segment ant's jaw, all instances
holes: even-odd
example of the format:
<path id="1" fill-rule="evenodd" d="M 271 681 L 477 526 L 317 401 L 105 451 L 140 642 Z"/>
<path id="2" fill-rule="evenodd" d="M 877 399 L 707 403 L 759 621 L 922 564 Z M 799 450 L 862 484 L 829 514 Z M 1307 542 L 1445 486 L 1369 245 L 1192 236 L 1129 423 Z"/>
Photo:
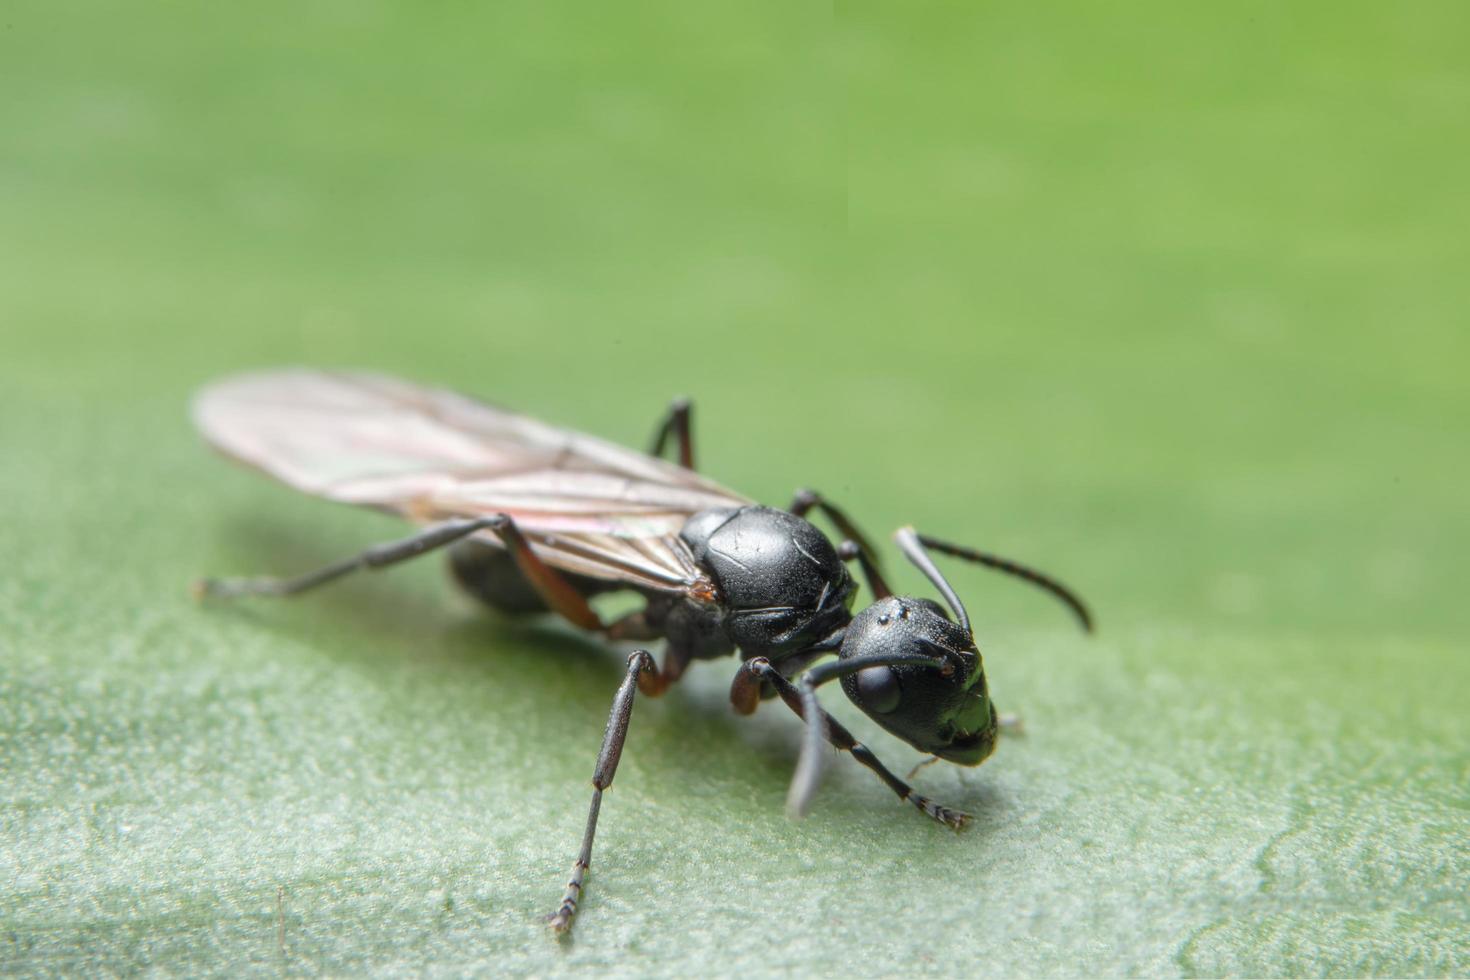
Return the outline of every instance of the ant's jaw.
<path id="1" fill-rule="evenodd" d="M 951 737 L 947 745 L 941 749 L 934 750 L 933 754 L 948 761 L 964 765 L 978 765 L 991 755 L 995 747 L 998 728 L 998 720 L 988 698 L 981 697 L 979 706 L 984 714 L 983 720 L 977 728 L 967 731 L 961 730 Z"/>
<path id="2" fill-rule="evenodd" d="M 973 766 L 978 765 L 987 759 L 993 752 L 996 744 L 995 733 L 992 731 L 988 733 L 978 733 L 953 743 L 948 748 L 932 753 L 947 761 L 961 765 Z"/>

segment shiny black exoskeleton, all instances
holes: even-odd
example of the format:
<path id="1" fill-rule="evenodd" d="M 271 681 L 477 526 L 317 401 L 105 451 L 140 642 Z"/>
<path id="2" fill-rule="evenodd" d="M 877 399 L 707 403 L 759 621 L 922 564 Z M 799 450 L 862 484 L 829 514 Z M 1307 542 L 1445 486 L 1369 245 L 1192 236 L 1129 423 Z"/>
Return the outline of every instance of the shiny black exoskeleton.
<path id="1" fill-rule="evenodd" d="M 640 631 L 664 636 L 674 660 L 706 659 L 728 655 L 738 649 L 745 657 L 764 656 L 776 662 L 811 648 L 833 649 L 852 618 L 850 608 L 858 586 L 828 538 L 810 522 L 787 511 L 755 505 L 706 510 L 689 519 L 679 534 L 717 591 L 718 601 L 713 605 L 691 598 L 649 594 L 649 606 L 640 616 Z M 493 607 L 511 614 L 545 612 L 549 608 L 508 551 L 470 538 L 450 548 L 451 571 L 464 589 Z M 619 588 L 621 584 L 562 573 L 568 583 L 587 596 Z"/>
<path id="2" fill-rule="evenodd" d="M 820 645 L 847 627 L 856 585 L 828 538 L 809 522 L 791 513 L 763 506 L 706 510 L 687 521 L 680 535 L 701 567 L 709 573 L 721 595 L 720 625 L 727 639 L 746 656 L 766 656 L 774 660 L 785 654 Z"/>
<path id="3" fill-rule="evenodd" d="M 950 657 L 959 673 L 943 673 L 930 662 L 870 666 L 842 677 L 842 685 L 849 698 L 883 727 L 920 750 L 957 763 L 975 765 L 993 750 L 997 724 L 978 654 L 971 639 L 937 604 L 925 599 L 884 597 L 854 617 L 850 611 L 857 587 L 837 551 L 821 531 L 801 517 L 767 506 L 707 510 L 690 519 L 680 534 L 699 564 L 710 574 L 722 596 L 717 617 L 722 633 L 744 658 L 765 657 L 786 677 L 810 661 L 812 651 L 836 650 L 840 662 L 862 662 L 887 655 L 926 654 Z"/>
<path id="4" fill-rule="evenodd" d="M 900 549 L 942 595 L 946 603 L 894 595 L 885 582 L 873 547 L 842 511 L 816 493 L 801 490 L 786 511 L 758 505 L 724 506 L 691 514 L 674 540 L 667 524 L 644 525 L 635 516 L 641 507 L 665 517 L 693 512 L 682 492 L 691 488 L 724 505 L 742 498 L 588 440 L 444 394 L 372 377 L 345 383 L 352 398 L 406 413 L 418 422 L 401 433 L 405 442 L 447 428 L 451 444 L 478 447 L 485 461 L 469 475 L 517 472 L 522 459 L 535 459 L 553 479 L 540 485 L 552 509 L 542 512 L 533 497 L 497 514 L 471 494 L 408 538 L 386 542 L 295 577 L 204 580 L 195 587 L 199 596 L 296 595 L 360 570 L 382 568 L 448 547 L 453 574 L 474 597 L 508 613 L 554 612 L 576 626 L 614 640 L 667 640 L 661 666 L 646 649 L 633 650 L 614 699 L 592 777 L 593 791 L 584 836 L 560 905 L 548 920 L 559 934 L 570 929 L 583 892 L 604 791 L 613 784 L 637 694 L 660 695 L 693 661 L 740 652 L 742 660 L 729 692 L 736 711 L 749 714 L 764 696 L 776 695 L 805 720 L 805 736 L 787 805 L 804 814 L 817 785 L 826 743 L 845 751 L 877 775 L 899 798 L 939 822 L 959 830 L 970 817 L 915 792 L 819 705 L 818 686 L 837 679 L 849 699 L 884 729 L 934 758 L 974 766 L 993 752 L 999 725 L 966 609 L 930 556 L 937 552 L 985 565 L 1039 585 L 1069 605 L 1087 629 L 1091 619 L 1081 601 L 1061 583 L 1017 563 L 903 529 L 894 536 Z M 238 392 L 224 400 L 217 438 L 230 445 L 268 446 L 258 463 L 288 482 L 327 496 L 329 487 L 302 477 L 293 443 L 273 424 L 246 422 Z M 266 395 L 329 405 L 314 434 L 322 446 L 357 445 L 363 435 L 337 407 L 345 382 L 335 376 L 293 375 L 264 381 Z M 694 470 L 688 401 L 678 400 L 657 431 L 650 455 L 660 457 L 670 436 L 677 438 L 679 467 Z M 642 607 L 609 623 L 588 599 L 618 589 L 634 589 L 646 600 Z M 848 565 L 856 561 L 875 601 L 855 616 L 851 610 L 857 586 Z M 569 507 L 596 531 L 565 532 L 546 517 Z M 438 513 L 432 497 L 410 506 L 395 499 L 391 508 L 419 520 Z M 804 517 L 813 509 L 842 534 L 838 547 Z M 448 419 L 424 406 L 457 405 Z M 458 470 L 435 475 L 434 484 L 461 478 Z M 608 479 L 609 472 L 638 474 L 638 479 Z"/>
<path id="5" fill-rule="evenodd" d="M 924 752 L 965 766 L 979 764 L 993 752 L 998 725 L 997 714 L 991 702 L 979 654 L 969 634 L 950 619 L 939 605 L 927 599 L 890 597 L 875 602 L 855 616 L 845 634 L 839 656 L 841 660 L 875 659 L 889 653 L 932 651 L 957 668 L 949 676 L 929 665 L 899 663 L 867 667 L 841 678 L 843 690 L 851 700 L 887 730 Z"/>
<path id="6" fill-rule="evenodd" d="M 782 677 L 791 678 L 823 653 L 837 653 L 838 661 L 812 673 L 812 683 L 838 678 L 849 699 L 885 729 L 921 751 L 958 764 L 976 765 L 992 754 L 997 734 L 997 713 L 989 698 L 981 659 L 966 624 L 957 624 L 942 607 L 928 599 L 890 596 L 879 578 L 874 584 L 880 598 L 855 616 L 850 612 L 858 587 L 840 553 L 817 527 L 798 515 L 764 505 L 706 510 L 689 519 L 679 534 L 719 592 L 716 605 L 652 594 L 640 622 L 641 634 L 664 635 L 669 647 L 664 670 L 673 680 L 690 660 L 726 656 L 738 650 L 744 660 L 767 660 Z M 482 600 L 509 613 L 544 611 L 546 606 L 507 551 L 469 539 L 451 548 L 451 568 L 462 585 Z M 617 584 L 578 576 L 565 576 L 580 593 L 590 595 L 616 588 Z M 769 697 L 776 681 L 763 675 L 762 690 Z"/>
<path id="7" fill-rule="evenodd" d="M 763 696 L 775 694 L 806 720 L 806 733 L 787 803 L 795 814 L 806 812 L 819 780 L 824 743 L 846 750 L 904 800 L 935 820 L 959 830 L 971 818 L 917 793 L 819 706 L 816 687 L 837 679 L 850 700 L 885 730 L 932 757 L 964 765 L 978 765 L 993 752 L 1000 727 L 966 609 L 930 557 L 930 550 L 976 562 L 1032 582 L 1063 600 L 1090 630 L 1090 616 L 1078 597 L 1055 580 L 1019 564 L 902 529 L 895 537 L 902 552 L 943 595 L 950 611 L 928 599 L 892 595 L 879 570 L 873 548 L 842 511 L 812 491 L 800 491 L 788 511 L 755 505 L 704 510 L 688 519 L 679 534 L 710 586 L 680 595 L 648 592 L 645 608 L 605 627 L 588 611 L 585 622 L 616 639 L 666 638 L 666 653 L 661 669 L 646 651 L 634 651 L 613 706 L 593 780 L 594 792 L 587 829 L 561 905 L 549 921 L 558 932 L 569 930 L 583 891 L 603 789 L 610 785 L 623 744 L 636 690 L 657 695 L 680 676 L 690 661 L 727 655 L 738 649 L 743 661 L 730 690 L 735 710 L 750 714 Z M 472 541 L 456 546 L 454 573 L 480 598 L 512 612 L 549 608 L 582 616 L 575 603 L 551 602 L 545 586 L 525 582 L 528 549 L 511 538 L 506 552 Z M 693 468 L 687 402 L 678 402 L 657 435 L 652 454 L 660 455 L 667 436 L 678 434 L 681 465 Z M 855 615 L 851 611 L 857 587 L 846 563 L 858 561 L 876 601 Z M 844 535 L 840 549 L 803 516 L 814 507 Z M 585 597 L 609 588 L 608 583 L 563 574 L 562 582 Z M 831 652 L 837 660 L 811 666 Z"/>

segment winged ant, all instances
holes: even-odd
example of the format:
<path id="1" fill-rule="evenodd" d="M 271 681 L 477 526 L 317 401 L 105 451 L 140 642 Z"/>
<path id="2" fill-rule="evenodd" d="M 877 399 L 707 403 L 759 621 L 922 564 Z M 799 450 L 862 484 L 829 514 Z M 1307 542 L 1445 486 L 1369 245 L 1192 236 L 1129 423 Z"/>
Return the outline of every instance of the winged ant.
<path id="1" fill-rule="evenodd" d="M 586 830 L 561 902 L 548 921 L 559 934 L 570 931 L 584 887 L 603 793 L 613 782 L 638 692 L 656 697 L 680 678 L 692 661 L 739 653 L 741 660 L 729 694 L 736 711 L 750 715 L 772 693 L 805 720 L 804 738 L 787 801 L 792 813 L 805 815 L 820 780 L 824 741 L 846 752 L 877 775 L 897 796 L 938 822 L 960 830 L 971 817 L 919 794 L 818 705 L 817 687 L 837 679 L 847 697 L 881 727 L 933 758 L 974 766 L 993 753 L 999 727 L 966 608 L 931 558 L 936 553 L 974 562 L 1023 579 L 1055 595 L 1091 630 L 1091 618 L 1082 600 L 1057 580 L 1020 564 L 903 528 L 894 535 L 899 549 L 939 591 L 949 609 L 928 599 L 895 595 L 884 580 L 874 547 L 843 510 L 817 492 L 800 490 L 786 511 L 760 505 L 707 480 L 695 470 L 689 402 L 673 403 L 647 455 L 454 394 L 380 376 L 297 369 L 236 376 L 204 388 L 194 403 L 195 422 L 215 448 L 309 494 L 395 513 L 423 526 L 418 532 L 293 578 L 207 579 L 196 584 L 197 594 L 222 598 L 295 595 L 362 569 L 379 569 L 446 547 L 458 583 L 489 606 L 511 613 L 551 612 L 611 640 L 666 640 L 662 665 L 644 648 L 630 653 L 598 754 Z M 637 612 L 606 623 L 588 601 L 594 593 L 632 589 L 647 601 Z M 855 561 L 875 600 L 856 614 L 851 611 L 857 585 L 847 566 Z M 816 512 L 842 534 L 837 547 L 806 517 Z M 673 439 L 678 463 L 661 458 Z"/>

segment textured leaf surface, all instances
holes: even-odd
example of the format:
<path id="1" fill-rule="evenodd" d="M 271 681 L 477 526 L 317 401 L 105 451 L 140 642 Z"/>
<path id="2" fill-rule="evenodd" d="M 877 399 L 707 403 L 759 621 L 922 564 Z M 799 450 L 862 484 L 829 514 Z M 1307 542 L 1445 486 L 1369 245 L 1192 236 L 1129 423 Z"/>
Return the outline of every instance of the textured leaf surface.
<path id="1" fill-rule="evenodd" d="M 624 974 L 1463 974 L 1470 971 L 1470 734 L 1465 596 L 1470 260 L 1463 4 L 1034 9 L 588 8 L 319 3 L 198 8 L 97 3 L 11 5 L 0 20 L 0 764 L 0 970 L 17 973 Z M 187 426 L 188 395 L 213 376 L 282 362 L 368 367 L 462 390 L 638 446 L 670 395 L 696 395 L 699 462 L 718 481 L 778 504 L 799 484 L 822 488 L 877 532 L 905 523 L 1054 569 L 1090 597 L 1102 631 L 1089 642 L 1046 599 L 978 570 L 957 569 L 999 702 L 1028 726 L 980 770 L 929 767 L 919 785 L 978 816 L 964 837 L 927 825 L 847 760 L 836 760 L 811 818 L 794 824 L 781 811 L 799 730 L 783 711 L 738 720 L 724 703 L 732 662 L 699 665 L 679 691 L 638 706 L 574 942 L 558 946 L 542 929 L 573 855 L 620 656 L 557 626 L 499 621 L 454 594 L 433 562 L 356 580 L 290 604 L 199 608 L 185 594 L 195 575 L 297 571 L 399 533 L 392 520 L 306 499 L 209 456 Z M 833 693 L 828 703 L 901 772 L 915 761 Z"/>

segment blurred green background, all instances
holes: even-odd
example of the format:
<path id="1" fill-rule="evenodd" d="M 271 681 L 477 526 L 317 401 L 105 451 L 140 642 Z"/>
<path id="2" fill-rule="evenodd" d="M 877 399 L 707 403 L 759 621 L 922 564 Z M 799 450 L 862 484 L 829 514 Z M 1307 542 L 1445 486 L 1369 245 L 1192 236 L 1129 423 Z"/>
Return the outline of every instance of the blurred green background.
<path id="1" fill-rule="evenodd" d="M 636 5 L 22 2 L 0 10 L 0 493 L 0 971 L 16 973 L 811 973 L 839 975 L 1470 973 L 1470 741 L 1465 584 L 1470 278 L 1470 8 L 1462 3 Z M 302 498 L 210 456 L 185 418 L 190 391 L 215 375 L 280 363 L 371 367 L 466 391 L 638 446 L 671 395 L 694 395 L 701 467 L 730 486 L 779 504 L 803 483 L 834 495 L 876 532 L 908 523 L 1055 570 L 1091 598 L 1102 630 L 1087 641 L 1047 599 L 978 570 L 957 567 L 998 701 L 1029 726 L 980 770 L 926 769 L 920 787 L 979 816 L 962 838 L 925 823 L 847 759 L 833 767 L 812 817 L 795 824 L 781 810 L 799 728 L 785 711 L 737 720 L 723 699 L 733 661 L 698 666 L 681 690 L 638 707 L 574 942 L 558 946 L 539 923 L 556 902 L 586 813 L 587 783 L 621 658 L 565 628 L 496 620 L 453 593 L 436 561 L 346 583 L 294 604 L 199 608 L 184 593 L 194 575 L 300 570 L 400 532 L 390 520 Z M 831 691 L 827 702 L 901 772 L 916 760 Z"/>

